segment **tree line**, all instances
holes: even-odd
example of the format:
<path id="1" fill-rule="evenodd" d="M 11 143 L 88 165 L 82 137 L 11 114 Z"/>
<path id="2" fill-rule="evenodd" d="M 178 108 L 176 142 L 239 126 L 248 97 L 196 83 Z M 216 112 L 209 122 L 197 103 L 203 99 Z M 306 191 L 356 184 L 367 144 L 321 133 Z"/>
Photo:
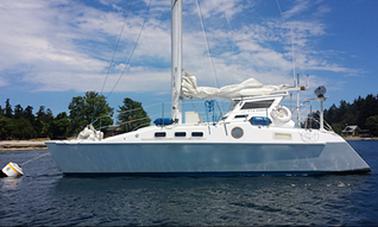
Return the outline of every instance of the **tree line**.
<path id="1" fill-rule="evenodd" d="M 337 106 L 334 104 L 329 108 L 325 110 L 324 115 L 325 120 L 330 123 L 332 127 L 335 131 L 339 133 L 348 125 L 356 125 L 363 129 L 368 129 L 373 136 L 378 136 L 378 95 L 369 94 L 364 98 L 360 96 L 351 103 L 347 102 L 344 100 L 340 101 L 339 105 Z"/>
<path id="2" fill-rule="evenodd" d="M 42 138 L 63 139 L 77 135 L 83 128 L 89 124 L 93 124 L 96 129 L 100 129 L 107 135 L 112 135 L 131 131 L 143 126 L 149 125 L 151 121 L 149 117 L 143 108 L 142 104 L 129 98 L 125 98 L 116 111 L 117 113 L 116 120 L 117 126 L 113 126 L 114 109 L 110 107 L 104 96 L 93 91 L 88 91 L 82 96 L 73 97 L 68 107 L 68 113 L 64 112 L 58 113 L 55 117 L 52 111 L 44 106 L 40 106 L 37 112 L 34 113 L 33 107 L 28 105 L 24 109 L 19 103 L 13 107 L 9 99 L 6 100 L 4 106 L 0 106 L 0 140 Z M 359 97 L 350 103 L 343 100 L 337 105 L 333 105 L 324 112 L 325 119 L 337 133 L 341 133 L 346 125 L 357 125 L 362 129 L 368 129 L 373 136 L 378 136 L 378 95 L 369 94 L 365 98 Z M 319 113 L 312 113 L 317 119 Z M 319 127 L 313 124 L 313 128 Z"/>
<path id="3" fill-rule="evenodd" d="M 119 126 L 113 126 L 113 122 L 114 109 L 110 107 L 104 96 L 94 91 L 88 91 L 82 96 L 73 97 L 68 107 L 68 113 L 64 112 L 58 113 L 55 117 L 52 111 L 44 106 L 40 106 L 37 112 L 34 113 L 33 107 L 28 105 L 24 109 L 19 103 L 13 107 L 9 99 L 6 100 L 4 107 L 0 105 L 0 140 L 23 139 L 42 138 L 59 139 L 63 139 L 77 135 L 83 128 L 89 124 L 93 124 L 96 129 L 100 129 L 107 134 L 116 134 L 131 131 L 144 125 L 148 125 L 151 121 L 147 114 L 143 108 L 141 103 L 128 98 L 124 99 L 122 105 L 118 107 L 117 112 L 116 121 Z"/>

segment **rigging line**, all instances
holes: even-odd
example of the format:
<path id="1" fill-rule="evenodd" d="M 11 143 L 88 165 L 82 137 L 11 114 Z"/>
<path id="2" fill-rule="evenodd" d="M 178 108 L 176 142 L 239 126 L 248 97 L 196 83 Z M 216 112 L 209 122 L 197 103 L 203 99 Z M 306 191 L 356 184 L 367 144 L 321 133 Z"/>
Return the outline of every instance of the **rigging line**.
<path id="1" fill-rule="evenodd" d="M 127 121 L 121 122 L 116 125 L 109 125 L 100 127 L 99 129 L 110 128 L 115 126 L 117 127 L 122 125 L 129 124 L 134 122 L 138 122 L 138 121 L 150 119 L 150 120 L 152 119 L 148 116 L 146 117 L 140 118 Z M 153 116 L 155 116 L 154 114 Z"/>
<path id="2" fill-rule="evenodd" d="M 296 75 L 296 63 L 294 51 L 294 43 L 293 41 L 294 35 L 293 31 L 292 26 L 293 25 L 289 24 L 290 34 L 291 58 L 292 68 L 292 72 L 293 76 L 294 86 L 297 86 Z M 281 18 L 283 14 L 283 12 L 281 6 L 279 2 L 279 0 L 275 0 L 277 7 L 279 11 Z M 293 98 L 291 93 L 290 96 L 290 100 L 291 104 L 293 102 L 292 98 Z M 298 113 L 298 109 L 294 107 L 294 104 L 291 109 L 293 111 L 295 108 Z M 299 95 L 299 92 L 298 93 Z M 297 98 L 298 100 L 298 97 Z"/>
<path id="3" fill-rule="evenodd" d="M 228 37 L 229 40 L 233 43 L 235 43 L 233 37 L 234 39 L 234 30 L 232 26 L 230 21 L 228 19 L 225 12 L 223 12 L 223 16 L 226 21 L 226 23 L 228 26 L 229 31 L 230 29 L 231 37 Z M 234 54 L 236 53 L 236 50 L 235 45 L 232 44 L 231 47 L 231 53 Z M 234 74 L 232 73 L 231 72 L 231 77 L 235 80 L 236 78 Z"/>
<path id="4" fill-rule="evenodd" d="M 119 111 L 118 114 L 126 113 L 130 112 L 134 112 L 138 110 L 144 110 L 148 108 L 149 107 L 155 106 L 159 104 L 160 106 L 160 103 L 156 103 L 148 105 L 147 105 L 143 107 L 144 106 L 137 108 L 131 109 L 123 111 Z M 108 114 L 107 115 L 103 115 L 98 117 L 89 124 L 93 124 L 95 123 L 99 120 L 103 118 L 109 117 L 112 115 Z"/>
<path id="5" fill-rule="evenodd" d="M 231 35 L 230 36 L 232 37 L 228 38 L 228 39 L 233 42 L 234 41 L 233 37 L 234 31 L 233 26 L 231 24 L 224 11 L 223 15 L 224 19 L 225 19 L 226 23 L 227 24 L 230 31 L 231 31 Z M 235 45 L 231 45 L 231 49 L 234 54 L 236 50 Z"/>
<path id="6" fill-rule="evenodd" d="M 280 13 L 281 16 L 282 14 L 282 9 L 280 4 L 278 0 L 275 0 L 277 7 Z"/>
<path id="7" fill-rule="evenodd" d="M 290 31 L 291 35 L 289 36 L 291 36 L 290 41 L 291 39 L 291 49 L 292 55 L 291 53 L 292 57 L 292 63 L 293 71 L 292 69 L 293 74 L 293 78 L 296 83 L 296 69 L 295 56 L 294 51 L 293 36 L 294 36 L 293 31 L 291 25 L 290 27 Z M 297 86 L 297 84 L 294 85 Z"/>
<path id="8" fill-rule="evenodd" d="M 46 156 L 50 155 L 50 153 L 44 153 L 46 154 L 42 154 L 37 156 L 22 163 L 21 162 L 21 166 L 23 166 L 31 162 L 39 159 Z"/>
<path id="9" fill-rule="evenodd" d="M 123 68 L 116 82 L 112 88 L 110 92 L 106 98 L 107 98 L 111 96 L 114 90 L 120 81 L 125 72 L 129 70 L 130 66 L 130 61 L 137 47 L 146 23 L 148 17 L 146 16 L 143 21 L 142 25 L 139 31 L 135 44 L 128 57 L 126 63 L 126 67 Z M 147 7 L 146 14 L 147 16 L 149 13 L 152 0 L 149 0 Z"/>
<path id="10" fill-rule="evenodd" d="M 123 34 L 126 23 L 126 21 L 125 21 L 122 26 L 114 49 L 112 55 L 109 66 L 108 67 L 106 72 L 104 81 L 103 82 L 100 94 L 104 93 L 103 92 L 108 79 L 109 75 L 114 64 L 114 60 L 116 53 L 118 50 L 119 44 Z"/>
<path id="11" fill-rule="evenodd" d="M 210 51 L 208 38 L 206 28 L 204 24 L 204 21 L 202 12 L 199 0 L 196 0 L 196 3 L 199 14 L 201 25 L 202 31 L 206 42 L 207 52 L 209 58 L 212 66 L 212 69 L 215 79 L 216 86 L 219 87 L 219 84 L 217 76 L 217 72 L 215 68 L 215 64 Z"/>
<path id="12" fill-rule="evenodd" d="M 294 45 L 293 41 L 294 33 L 293 35 L 292 25 L 289 24 L 290 33 L 291 51 L 291 58 L 292 64 L 293 70 L 292 68 L 293 78 L 295 82 L 296 80 L 296 66 L 294 52 Z M 283 14 L 283 12 L 281 6 L 279 2 L 279 0 L 275 0 L 277 7 L 279 11 L 281 18 Z"/>
<path id="13" fill-rule="evenodd" d="M 215 100 L 215 103 L 217 107 L 219 112 L 220 112 L 220 116 L 223 117 L 223 109 L 219 103 L 219 102 Z"/>

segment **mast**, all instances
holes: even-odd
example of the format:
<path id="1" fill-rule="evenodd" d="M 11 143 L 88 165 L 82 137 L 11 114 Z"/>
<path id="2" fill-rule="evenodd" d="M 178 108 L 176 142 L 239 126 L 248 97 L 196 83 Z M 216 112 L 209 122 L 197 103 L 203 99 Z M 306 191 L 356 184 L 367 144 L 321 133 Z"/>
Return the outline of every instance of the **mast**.
<path id="1" fill-rule="evenodd" d="M 182 119 L 180 103 L 182 76 L 183 71 L 182 66 L 182 0 L 171 0 L 171 9 L 172 13 L 171 18 L 171 86 L 172 92 L 171 90 L 172 102 L 172 118 L 175 122 L 180 123 Z"/>

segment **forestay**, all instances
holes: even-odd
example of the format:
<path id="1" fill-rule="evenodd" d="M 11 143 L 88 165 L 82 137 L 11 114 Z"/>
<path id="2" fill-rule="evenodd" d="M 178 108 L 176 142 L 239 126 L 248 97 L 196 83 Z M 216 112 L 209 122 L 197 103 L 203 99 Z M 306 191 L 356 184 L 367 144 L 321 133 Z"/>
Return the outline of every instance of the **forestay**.
<path id="1" fill-rule="evenodd" d="M 183 76 L 182 83 L 182 96 L 188 98 L 197 98 L 201 99 L 216 98 L 225 98 L 230 99 L 242 97 L 248 97 L 262 95 L 267 95 L 281 91 L 285 91 L 290 88 L 288 85 L 264 85 L 255 79 L 251 78 L 244 81 L 239 84 L 233 84 L 229 85 L 219 88 L 212 87 L 198 86 L 196 77 L 186 72 L 185 72 Z"/>

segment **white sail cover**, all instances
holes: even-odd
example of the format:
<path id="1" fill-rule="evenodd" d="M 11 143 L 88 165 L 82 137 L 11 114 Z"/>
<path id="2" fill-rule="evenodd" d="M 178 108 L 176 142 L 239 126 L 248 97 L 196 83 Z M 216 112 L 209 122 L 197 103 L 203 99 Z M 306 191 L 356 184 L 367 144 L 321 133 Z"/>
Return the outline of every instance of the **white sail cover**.
<path id="1" fill-rule="evenodd" d="M 290 86 L 284 85 L 264 85 L 255 79 L 251 78 L 244 81 L 239 84 L 234 84 L 225 86 L 220 88 L 208 87 L 198 87 L 196 77 L 186 72 L 183 76 L 182 85 L 182 97 L 203 99 L 212 98 L 226 98 L 230 99 L 242 97 L 246 97 L 262 95 L 269 95 L 275 92 L 284 91 Z"/>

